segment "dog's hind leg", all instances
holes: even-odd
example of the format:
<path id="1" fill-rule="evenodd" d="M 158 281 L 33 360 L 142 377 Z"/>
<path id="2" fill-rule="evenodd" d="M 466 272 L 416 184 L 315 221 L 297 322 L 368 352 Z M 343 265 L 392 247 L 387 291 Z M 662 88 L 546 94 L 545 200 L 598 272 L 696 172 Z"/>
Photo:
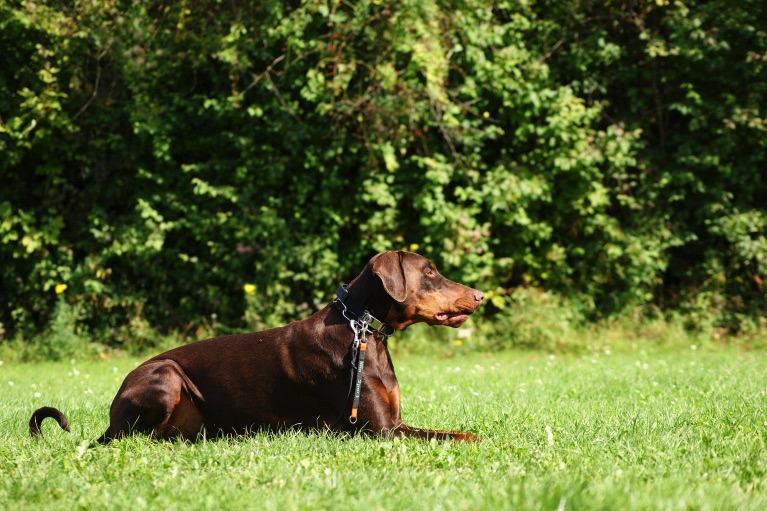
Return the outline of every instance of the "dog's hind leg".
<path id="1" fill-rule="evenodd" d="M 97 442 L 106 443 L 129 433 L 138 432 L 161 438 L 181 437 L 185 439 L 195 440 L 205 427 L 205 419 L 193 400 L 200 394 L 176 362 L 169 360 L 156 360 L 143 364 L 130 373 L 126 378 L 112 403 L 110 410 L 110 425 L 108 429 Z"/>

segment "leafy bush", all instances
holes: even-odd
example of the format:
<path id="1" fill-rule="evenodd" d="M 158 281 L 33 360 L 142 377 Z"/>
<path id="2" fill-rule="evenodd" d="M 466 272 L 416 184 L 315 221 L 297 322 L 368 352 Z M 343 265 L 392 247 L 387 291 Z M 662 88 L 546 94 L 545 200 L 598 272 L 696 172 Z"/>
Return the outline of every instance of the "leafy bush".
<path id="1" fill-rule="evenodd" d="M 2 296 L 0 319 L 7 337 L 31 336 L 47 329 L 57 318 L 55 285 L 67 284 L 66 302 L 77 309 L 77 330 L 110 344 L 155 342 L 157 332 L 197 337 L 244 327 L 260 328 L 304 316 L 330 299 L 338 282 L 351 278 L 375 251 L 416 246 L 449 276 L 507 296 L 511 288 L 540 288 L 573 308 L 573 317 L 602 318 L 648 303 L 680 310 L 714 312 L 713 326 L 692 320 L 693 328 L 751 328 L 767 310 L 765 222 L 765 84 L 762 77 L 767 38 L 759 22 L 767 9 L 759 2 L 665 2 L 625 4 L 609 2 L 425 2 L 421 0 L 228 4 L 202 0 L 170 5 L 96 0 L 63 8 L 59 3 L 10 1 L 0 5 L 0 177 L 0 243 Z"/>

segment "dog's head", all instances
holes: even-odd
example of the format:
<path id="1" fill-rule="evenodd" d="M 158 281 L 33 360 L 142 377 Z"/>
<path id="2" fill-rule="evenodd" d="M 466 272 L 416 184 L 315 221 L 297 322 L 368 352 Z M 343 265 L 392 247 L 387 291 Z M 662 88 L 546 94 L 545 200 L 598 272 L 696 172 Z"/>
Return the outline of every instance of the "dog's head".
<path id="1" fill-rule="evenodd" d="M 415 253 L 400 251 L 388 251 L 374 256 L 369 263 L 369 269 L 380 279 L 383 289 L 391 302 L 383 321 L 399 331 L 414 323 L 424 322 L 430 325 L 461 326 L 482 302 L 484 295 L 480 291 L 452 281 L 440 275 L 433 263 L 425 258 Z"/>

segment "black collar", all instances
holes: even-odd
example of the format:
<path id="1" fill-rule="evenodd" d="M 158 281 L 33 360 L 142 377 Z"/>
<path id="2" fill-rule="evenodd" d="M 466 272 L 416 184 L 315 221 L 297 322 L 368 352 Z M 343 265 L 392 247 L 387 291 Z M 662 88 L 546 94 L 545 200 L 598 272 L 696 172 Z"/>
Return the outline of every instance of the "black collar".
<path id="1" fill-rule="evenodd" d="M 346 284 L 341 284 L 336 291 L 337 298 L 332 302 L 341 312 L 346 319 L 350 321 L 355 321 L 365 326 L 368 333 L 380 333 L 386 337 L 391 336 L 395 330 L 393 327 L 387 325 L 373 316 L 368 310 L 364 309 L 364 304 L 357 303 L 350 298 Z"/>

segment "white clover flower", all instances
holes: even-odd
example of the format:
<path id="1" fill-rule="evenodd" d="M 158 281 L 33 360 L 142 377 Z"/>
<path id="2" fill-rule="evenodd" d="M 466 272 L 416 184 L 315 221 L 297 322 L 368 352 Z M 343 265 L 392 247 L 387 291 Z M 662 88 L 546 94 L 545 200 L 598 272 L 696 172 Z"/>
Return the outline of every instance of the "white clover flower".
<path id="1" fill-rule="evenodd" d="M 553 446 L 555 442 L 554 440 L 554 436 L 552 428 L 548 425 L 545 426 L 545 430 L 547 437 L 547 442 L 548 446 Z"/>

